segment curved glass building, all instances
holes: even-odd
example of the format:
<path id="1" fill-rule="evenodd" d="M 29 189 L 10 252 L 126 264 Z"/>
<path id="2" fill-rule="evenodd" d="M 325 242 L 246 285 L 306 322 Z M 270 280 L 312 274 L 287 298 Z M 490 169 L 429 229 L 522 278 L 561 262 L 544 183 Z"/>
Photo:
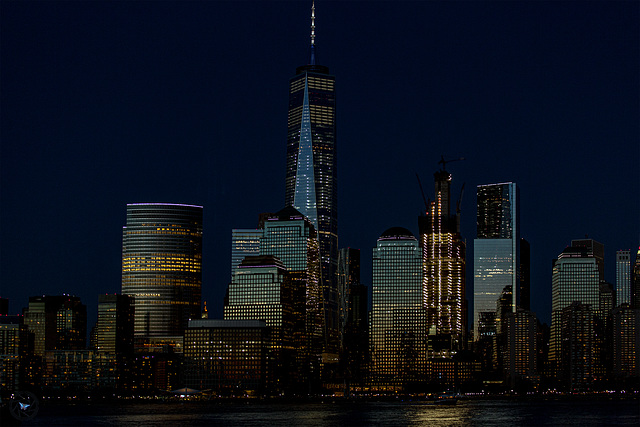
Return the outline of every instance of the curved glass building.
<path id="1" fill-rule="evenodd" d="M 122 294 L 134 296 L 135 316 L 134 331 L 136 338 L 161 338 L 181 337 L 190 319 L 200 318 L 202 274 L 202 228 L 203 208 L 200 206 L 160 203 L 127 204 L 127 214 L 126 225 L 123 229 L 122 274 Z"/>

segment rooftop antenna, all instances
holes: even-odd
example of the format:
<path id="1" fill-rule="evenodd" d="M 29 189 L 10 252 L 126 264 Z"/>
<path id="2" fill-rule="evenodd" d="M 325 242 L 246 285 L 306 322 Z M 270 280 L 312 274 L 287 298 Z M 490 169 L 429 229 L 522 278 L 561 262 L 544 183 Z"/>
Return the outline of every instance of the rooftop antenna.
<path id="1" fill-rule="evenodd" d="M 310 45 L 311 52 L 310 65 L 315 65 L 315 1 L 312 1 L 311 16 L 311 38 L 310 36 L 311 46 Z"/>

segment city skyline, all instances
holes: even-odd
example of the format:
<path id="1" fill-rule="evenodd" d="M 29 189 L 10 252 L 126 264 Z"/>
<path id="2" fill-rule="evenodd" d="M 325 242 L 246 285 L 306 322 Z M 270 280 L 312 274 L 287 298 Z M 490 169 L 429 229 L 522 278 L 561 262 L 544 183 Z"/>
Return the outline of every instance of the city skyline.
<path id="1" fill-rule="evenodd" d="M 310 2 L 252 3 L 250 8 L 230 3 L 23 4 L 2 2 L 2 271 L 0 295 L 10 298 L 10 313 L 18 313 L 32 295 L 74 293 L 95 313 L 97 294 L 119 292 L 121 284 L 121 231 L 126 203 L 163 202 L 204 205 L 203 296 L 213 317 L 222 318 L 222 301 L 229 278 L 231 228 L 255 228 L 259 212 L 278 211 L 283 205 L 282 189 L 286 135 L 287 81 L 292 69 L 307 59 Z M 449 167 L 456 180 L 452 189 L 455 196 L 465 181 L 467 190 L 462 201 L 462 238 L 467 241 L 467 266 L 472 265 L 476 185 L 491 182 L 517 181 L 521 191 L 521 233 L 531 242 L 531 309 L 549 324 L 551 303 L 551 262 L 572 240 L 587 235 L 605 245 L 605 279 L 615 284 L 615 252 L 638 247 L 638 4 L 629 2 L 612 4 L 386 3 L 320 2 L 315 6 L 319 63 L 327 64 L 339 80 L 340 246 L 362 249 L 362 283 L 371 286 L 371 251 L 380 233 L 391 227 L 405 227 L 417 235 L 415 219 L 423 204 L 415 176 L 416 171 L 426 183 L 441 156 L 467 158 Z M 467 298 L 474 291 L 467 267 Z M 263 64 L 260 84 L 255 77 L 256 64 Z M 266 49 L 255 49 L 257 36 Z"/>

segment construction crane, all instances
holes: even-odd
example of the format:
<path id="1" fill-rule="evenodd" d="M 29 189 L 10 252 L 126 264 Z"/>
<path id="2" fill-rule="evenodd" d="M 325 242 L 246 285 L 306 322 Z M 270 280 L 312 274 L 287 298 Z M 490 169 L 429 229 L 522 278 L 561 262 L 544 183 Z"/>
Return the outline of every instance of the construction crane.
<path id="1" fill-rule="evenodd" d="M 457 161 L 465 160 L 464 156 L 456 159 L 445 160 L 443 155 L 441 155 L 441 159 L 438 163 L 438 164 L 442 164 L 442 170 L 445 171 L 446 171 L 446 164 L 449 163 Z"/>

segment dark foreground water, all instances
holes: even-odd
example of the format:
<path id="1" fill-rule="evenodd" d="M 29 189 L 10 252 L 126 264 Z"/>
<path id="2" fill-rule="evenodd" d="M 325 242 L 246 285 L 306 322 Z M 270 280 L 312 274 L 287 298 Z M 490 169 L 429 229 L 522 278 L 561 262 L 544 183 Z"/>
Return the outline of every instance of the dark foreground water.
<path id="1" fill-rule="evenodd" d="M 601 400 L 587 401 L 554 401 L 473 400 L 460 402 L 455 406 L 432 406 L 417 402 L 349 402 L 327 403 L 272 403 L 254 402 L 204 403 L 200 402 L 136 403 L 101 405 L 57 405 L 45 403 L 37 417 L 22 424 L 26 426 L 156 426 L 161 427 L 184 426 L 373 426 L 475 426 L 578 425 L 585 426 L 640 425 L 640 405 L 638 401 Z"/>

